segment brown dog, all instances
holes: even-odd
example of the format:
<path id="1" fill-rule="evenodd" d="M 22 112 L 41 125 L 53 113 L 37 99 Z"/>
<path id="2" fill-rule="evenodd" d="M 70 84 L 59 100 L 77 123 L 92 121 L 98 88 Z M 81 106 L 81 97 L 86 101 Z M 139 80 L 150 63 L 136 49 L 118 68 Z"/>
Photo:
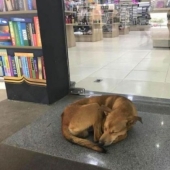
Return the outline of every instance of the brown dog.
<path id="1" fill-rule="evenodd" d="M 128 130 L 134 125 L 136 121 L 142 122 L 141 118 L 137 116 L 137 112 L 132 102 L 125 97 L 117 96 L 98 96 L 96 97 L 86 98 L 78 101 L 72 104 L 65 108 L 62 117 L 62 132 L 64 137 L 69 141 L 76 144 L 92 149 L 99 152 L 105 152 L 105 149 L 100 146 L 102 145 L 106 146 L 120 141 L 126 138 Z M 88 137 L 88 129 L 93 126 L 94 134 L 94 142 L 99 142 L 100 145 L 94 143 L 89 140 L 83 138 Z"/>

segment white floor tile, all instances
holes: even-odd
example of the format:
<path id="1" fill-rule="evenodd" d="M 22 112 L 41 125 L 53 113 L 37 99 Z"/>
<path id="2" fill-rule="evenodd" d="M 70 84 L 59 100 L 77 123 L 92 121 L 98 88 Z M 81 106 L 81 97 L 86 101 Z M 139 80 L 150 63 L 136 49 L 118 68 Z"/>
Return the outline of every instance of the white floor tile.
<path id="1" fill-rule="evenodd" d="M 99 77 L 106 78 L 119 79 L 123 79 L 128 75 L 129 71 L 125 70 L 119 70 L 105 69 L 101 69 L 99 70 L 89 76 L 92 77 Z"/>
<path id="2" fill-rule="evenodd" d="M 158 82 L 165 82 L 166 77 L 167 73 L 166 72 L 162 72 L 146 71 L 133 71 L 124 79 L 129 80 L 139 80 L 143 81 Z"/>
<path id="3" fill-rule="evenodd" d="M 86 78 L 82 80 L 76 84 L 76 87 L 82 87 L 86 89 L 87 90 L 93 91 L 106 92 L 111 92 L 121 80 L 116 79 L 102 78 L 101 77 L 102 81 L 100 83 L 94 82 L 95 80 L 99 78 L 100 77 L 89 77 L 87 78 Z"/>
<path id="4" fill-rule="evenodd" d="M 134 95 L 143 96 L 147 96 L 154 97 L 161 96 L 161 90 L 163 89 L 164 85 L 164 83 L 148 82 L 138 81 L 124 80 L 120 82 L 112 92 L 115 93 Z"/>

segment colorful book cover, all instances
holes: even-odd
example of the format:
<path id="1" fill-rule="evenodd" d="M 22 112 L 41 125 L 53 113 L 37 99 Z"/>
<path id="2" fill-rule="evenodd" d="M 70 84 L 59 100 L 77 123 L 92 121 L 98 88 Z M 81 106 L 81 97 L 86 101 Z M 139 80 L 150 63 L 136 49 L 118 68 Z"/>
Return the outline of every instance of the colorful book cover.
<path id="1" fill-rule="evenodd" d="M 32 33 L 33 41 L 34 45 L 32 46 L 37 46 L 37 40 L 36 36 L 35 27 L 34 23 L 31 23 L 32 29 Z"/>
<path id="2" fill-rule="evenodd" d="M 0 56 L 0 76 L 5 76 L 5 72 L 2 59 L 2 56 Z"/>
<path id="3" fill-rule="evenodd" d="M 15 38 L 15 42 L 16 46 L 21 46 L 20 40 L 19 37 L 19 32 L 17 28 L 17 22 L 13 22 L 14 32 Z"/>
<path id="4" fill-rule="evenodd" d="M 21 23 L 22 35 L 24 43 L 25 46 L 29 46 L 29 44 L 27 32 L 26 23 Z"/>
<path id="5" fill-rule="evenodd" d="M 26 26 L 26 30 L 28 39 L 28 43 L 30 47 L 32 45 L 31 38 L 31 34 L 30 29 L 31 23 L 27 23 Z"/>
<path id="6" fill-rule="evenodd" d="M 14 75 L 12 64 L 11 56 L 8 56 L 8 59 L 10 71 L 12 78 Z"/>
<path id="7" fill-rule="evenodd" d="M 36 79 L 36 75 L 34 63 L 34 59 L 32 58 L 30 58 L 31 62 L 31 66 L 32 74 L 33 78 Z"/>
<path id="8" fill-rule="evenodd" d="M 32 0 L 27 0 L 28 8 L 28 10 L 33 10 L 33 7 Z"/>
<path id="9" fill-rule="evenodd" d="M 34 17 L 34 21 L 36 34 L 37 46 L 41 47 L 42 45 L 41 41 L 40 28 L 39 21 L 38 17 Z"/>
<path id="10" fill-rule="evenodd" d="M 21 77 L 21 73 L 20 69 L 19 60 L 17 56 L 14 56 L 14 58 L 15 62 L 18 75 L 18 77 Z"/>
<path id="11" fill-rule="evenodd" d="M 12 65 L 13 73 L 14 77 L 18 77 L 18 75 L 17 68 L 14 56 L 10 56 Z"/>
<path id="12" fill-rule="evenodd" d="M 25 45 L 24 42 L 23 32 L 21 24 L 22 24 L 24 23 L 16 22 L 17 24 L 17 28 L 19 35 L 19 37 L 20 45 L 23 46 Z"/>
<path id="13" fill-rule="evenodd" d="M 24 0 L 18 0 L 19 8 L 19 10 L 24 10 Z"/>
<path id="14" fill-rule="evenodd" d="M 20 57 L 22 67 L 23 75 L 23 76 L 28 77 L 27 74 L 26 67 L 24 59 L 24 57 Z"/>
<path id="15" fill-rule="evenodd" d="M 43 79 L 42 66 L 42 62 L 41 57 L 38 57 L 38 67 L 39 79 Z"/>
<path id="16" fill-rule="evenodd" d="M 27 58 L 28 57 L 22 56 L 22 58 L 23 58 L 25 63 L 25 67 L 27 78 L 30 78 L 29 69 Z"/>
<path id="17" fill-rule="evenodd" d="M 24 75 L 22 66 L 21 57 L 17 56 L 16 56 L 18 59 L 19 66 L 20 70 L 21 76 Z"/>
<path id="18" fill-rule="evenodd" d="M 16 42 L 14 30 L 13 22 L 11 21 L 9 21 L 9 26 L 11 35 L 12 43 L 13 46 L 16 46 Z"/>
<path id="19" fill-rule="evenodd" d="M 7 50 L 5 49 L 0 49 L 0 56 L 2 56 L 2 59 L 5 72 L 5 76 L 11 76 L 9 64 L 8 59 Z"/>
<path id="20" fill-rule="evenodd" d="M 34 62 L 34 66 L 35 70 L 36 79 L 39 79 L 38 64 L 38 61 L 36 57 L 33 58 Z"/>
<path id="21" fill-rule="evenodd" d="M 31 59 L 30 57 L 25 58 L 27 59 L 28 65 L 29 74 L 30 78 L 33 78 L 32 72 Z"/>
<path id="22" fill-rule="evenodd" d="M 0 42 L 6 42 L 10 43 L 11 42 L 11 38 L 10 29 L 8 23 L 8 19 L 4 18 L 0 18 Z"/>
<path id="23" fill-rule="evenodd" d="M 5 76 L 9 76 L 8 73 L 6 64 L 5 59 L 2 55 L 1 57 L 2 57 L 3 68 L 4 67 Z"/>

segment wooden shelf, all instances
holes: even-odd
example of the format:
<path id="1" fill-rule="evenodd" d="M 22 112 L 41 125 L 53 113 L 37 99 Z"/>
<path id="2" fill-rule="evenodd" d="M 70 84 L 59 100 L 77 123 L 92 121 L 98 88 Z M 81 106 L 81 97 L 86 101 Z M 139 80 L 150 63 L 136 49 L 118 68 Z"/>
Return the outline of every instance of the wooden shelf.
<path id="1" fill-rule="evenodd" d="M 163 13 L 167 13 L 170 9 L 170 8 L 154 8 L 153 11 L 149 12 L 152 13 L 160 13 L 158 12 Z"/>
<path id="2" fill-rule="evenodd" d="M 29 10 L 25 11 L 12 11 L 0 12 L 0 15 L 16 15 L 23 14 L 21 15 L 32 14 L 37 14 L 37 10 Z"/>
<path id="3" fill-rule="evenodd" d="M 32 46 L 0 46 L 0 49 L 4 48 L 7 49 L 42 49 L 42 47 Z"/>
<path id="4" fill-rule="evenodd" d="M 74 11 L 65 11 L 65 13 L 77 13 Z"/>

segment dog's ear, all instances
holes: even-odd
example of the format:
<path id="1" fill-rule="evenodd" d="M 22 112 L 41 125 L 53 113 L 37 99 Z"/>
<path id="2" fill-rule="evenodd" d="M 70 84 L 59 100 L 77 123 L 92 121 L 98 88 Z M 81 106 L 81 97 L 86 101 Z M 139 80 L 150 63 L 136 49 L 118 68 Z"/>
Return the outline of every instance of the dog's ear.
<path id="1" fill-rule="evenodd" d="M 102 104 L 101 109 L 105 114 L 106 116 L 113 110 L 108 107 L 104 105 L 103 106 Z"/>
<path id="2" fill-rule="evenodd" d="M 129 124 L 133 124 L 137 121 L 140 121 L 143 125 L 142 118 L 137 116 L 133 116 L 128 118 L 128 122 Z"/>

